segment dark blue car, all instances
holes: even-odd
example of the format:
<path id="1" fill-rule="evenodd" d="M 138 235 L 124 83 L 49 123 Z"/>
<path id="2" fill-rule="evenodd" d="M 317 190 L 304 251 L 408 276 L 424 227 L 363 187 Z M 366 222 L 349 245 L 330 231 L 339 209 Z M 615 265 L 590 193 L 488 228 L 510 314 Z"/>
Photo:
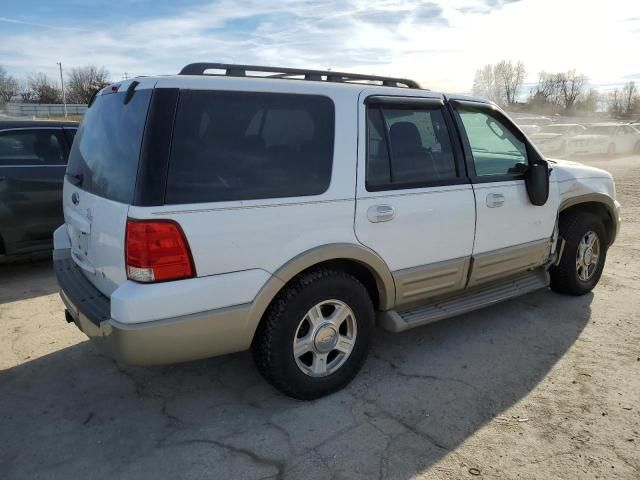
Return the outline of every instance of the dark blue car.
<path id="1" fill-rule="evenodd" d="M 68 156 L 78 124 L 74 122 L 46 121 L 0 121 L 0 257 L 25 255 L 52 250 L 52 233 L 60 224 L 64 223 L 62 207 L 62 186 Z"/>

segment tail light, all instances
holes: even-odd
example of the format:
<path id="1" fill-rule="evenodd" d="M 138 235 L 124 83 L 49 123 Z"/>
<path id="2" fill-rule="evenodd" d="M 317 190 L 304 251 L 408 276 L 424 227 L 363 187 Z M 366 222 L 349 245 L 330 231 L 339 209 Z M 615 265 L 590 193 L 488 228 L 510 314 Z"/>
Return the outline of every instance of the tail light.
<path id="1" fill-rule="evenodd" d="M 187 241 L 181 228 L 176 222 L 169 220 L 154 221 L 127 219 L 125 249 L 127 278 L 133 281 L 147 283 L 191 278 L 195 276 L 195 269 Z"/>

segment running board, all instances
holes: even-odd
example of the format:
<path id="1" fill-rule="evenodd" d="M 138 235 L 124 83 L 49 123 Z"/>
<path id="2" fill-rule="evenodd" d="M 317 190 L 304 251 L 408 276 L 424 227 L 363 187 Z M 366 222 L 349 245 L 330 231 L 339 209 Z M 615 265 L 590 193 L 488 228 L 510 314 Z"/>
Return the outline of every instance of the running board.
<path id="1" fill-rule="evenodd" d="M 528 271 L 487 285 L 483 285 L 464 291 L 460 294 L 428 304 L 421 305 L 408 309 L 379 312 L 378 317 L 378 324 L 381 328 L 393 332 L 399 332 L 479 309 L 522 295 L 547 287 L 549 283 L 549 276 L 546 270 L 539 268 L 532 271 Z"/>

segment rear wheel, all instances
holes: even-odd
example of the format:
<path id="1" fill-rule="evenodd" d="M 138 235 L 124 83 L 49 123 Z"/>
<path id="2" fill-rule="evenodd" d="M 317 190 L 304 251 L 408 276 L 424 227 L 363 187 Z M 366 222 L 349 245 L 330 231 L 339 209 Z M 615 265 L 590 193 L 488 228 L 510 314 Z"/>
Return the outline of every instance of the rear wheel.
<path id="1" fill-rule="evenodd" d="M 599 218 L 589 213 L 582 212 L 560 219 L 560 234 L 565 240 L 565 247 L 559 264 L 550 268 L 551 280 L 551 288 L 556 292 L 574 295 L 583 295 L 591 291 L 599 281 L 604 267 L 607 250 L 607 237 L 605 229 Z"/>
<path id="2" fill-rule="evenodd" d="M 279 390 L 292 397 L 306 400 L 313 399 L 332 393 L 346 386 L 362 367 L 368 352 L 374 321 L 373 305 L 366 289 L 358 280 L 345 272 L 327 269 L 319 269 L 302 275 L 295 279 L 280 292 L 267 311 L 254 340 L 252 351 L 257 368 L 266 379 Z"/>

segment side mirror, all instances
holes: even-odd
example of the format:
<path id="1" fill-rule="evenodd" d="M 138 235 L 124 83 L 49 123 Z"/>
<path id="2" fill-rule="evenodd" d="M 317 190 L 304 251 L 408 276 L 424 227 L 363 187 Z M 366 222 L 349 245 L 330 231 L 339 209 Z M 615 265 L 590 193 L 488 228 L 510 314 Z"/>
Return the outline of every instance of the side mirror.
<path id="1" fill-rule="evenodd" d="M 528 196 L 532 205 L 541 206 L 545 204 L 549 196 L 549 167 L 547 162 L 541 161 L 543 162 L 530 165 L 525 174 L 524 178 Z"/>

